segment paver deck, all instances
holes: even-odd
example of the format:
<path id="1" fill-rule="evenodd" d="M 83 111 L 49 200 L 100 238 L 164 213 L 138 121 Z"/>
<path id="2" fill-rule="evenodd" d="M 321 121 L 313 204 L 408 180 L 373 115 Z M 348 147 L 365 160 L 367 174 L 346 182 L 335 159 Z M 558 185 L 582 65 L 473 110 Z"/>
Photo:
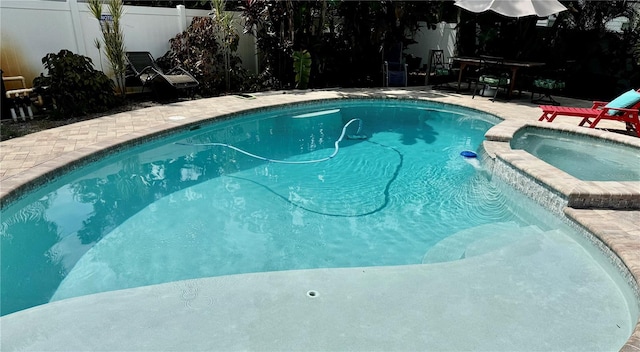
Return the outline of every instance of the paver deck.
<path id="1" fill-rule="evenodd" d="M 244 99 L 238 96 L 227 96 L 174 103 L 121 113 L 48 130 L 1 142 L 0 147 L 0 196 L 7 200 L 20 193 L 28 182 L 45 182 L 47 176 L 54 170 L 65 167 L 96 152 L 107 150 L 119 144 L 138 140 L 150 135 L 165 133 L 170 130 L 200 123 L 216 117 L 249 109 L 257 109 L 276 105 L 326 99 L 357 97 L 380 97 L 425 99 L 473 108 L 497 115 L 506 121 L 492 129 L 492 142 L 507 138 L 518 128 L 525 124 L 543 124 L 536 122 L 542 112 L 536 105 L 529 103 L 527 99 L 492 102 L 480 96 L 473 99 L 467 95 L 430 90 L 424 87 L 403 89 L 364 89 L 274 92 L 256 93 L 254 99 Z M 624 211 L 581 209 L 568 209 L 567 214 L 598 237 L 618 255 L 637 283 L 640 278 L 640 210 Z M 578 119 L 570 117 L 558 117 L 552 125 L 567 130 L 585 129 L 577 126 Z M 640 328 L 636 327 L 635 332 L 623 349 L 630 351 L 640 351 Z M 566 106 L 591 106 L 588 102 L 559 97 L 559 101 Z M 625 129 L 622 123 L 607 121 L 598 128 Z M 614 136 L 609 132 L 596 132 L 610 135 L 625 142 L 639 143 L 640 139 L 627 136 Z M 593 185 L 594 192 L 603 192 L 597 185 Z M 46 338 L 40 343 L 32 346 L 46 346 Z M 631 191 L 640 193 L 640 188 Z M 631 185 L 636 188 L 640 182 Z"/>

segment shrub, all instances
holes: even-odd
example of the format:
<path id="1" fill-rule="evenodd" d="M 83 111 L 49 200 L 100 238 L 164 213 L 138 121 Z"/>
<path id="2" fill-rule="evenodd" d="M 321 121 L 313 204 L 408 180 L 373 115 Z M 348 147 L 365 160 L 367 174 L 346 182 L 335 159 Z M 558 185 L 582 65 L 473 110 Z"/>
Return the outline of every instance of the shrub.
<path id="1" fill-rule="evenodd" d="M 88 113 L 103 112 L 117 105 L 120 101 L 115 94 L 113 81 L 102 72 L 95 69 L 90 58 L 63 49 L 58 54 L 50 53 L 43 57 L 42 62 L 49 76 L 41 76 L 34 79 L 34 88 L 48 87 L 47 91 L 54 100 L 55 106 L 52 112 L 53 117 L 70 117 L 84 115 Z"/>
<path id="2" fill-rule="evenodd" d="M 235 45 L 231 45 L 231 50 L 228 54 L 228 71 L 225 68 L 225 53 L 215 34 L 218 29 L 217 25 L 211 17 L 195 17 L 187 29 L 170 40 L 170 50 L 162 57 L 157 60 L 158 65 L 164 69 L 168 69 L 179 66 L 191 73 L 201 83 L 196 89 L 202 96 L 213 96 L 228 90 L 235 91 L 245 91 L 245 82 L 248 82 L 249 74 L 241 65 L 241 59 L 233 53 L 237 45 L 237 38 Z M 228 72 L 229 82 L 224 78 Z"/>

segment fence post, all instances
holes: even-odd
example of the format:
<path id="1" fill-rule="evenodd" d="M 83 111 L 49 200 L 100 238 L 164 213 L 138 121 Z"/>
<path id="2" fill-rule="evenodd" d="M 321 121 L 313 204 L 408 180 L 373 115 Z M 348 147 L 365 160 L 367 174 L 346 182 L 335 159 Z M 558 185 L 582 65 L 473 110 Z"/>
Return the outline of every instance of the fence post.
<path id="1" fill-rule="evenodd" d="M 81 22 L 80 14 L 77 0 L 68 0 L 67 2 L 69 6 L 73 31 L 76 44 L 76 53 L 80 55 L 86 56 L 87 54 Z"/>
<path id="2" fill-rule="evenodd" d="M 187 26 L 187 22 L 185 6 L 183 5 L 178 5 L 176 6 L 178 17 L 178 25 L 179 33 L 181 33 L 186 30 Z"/>

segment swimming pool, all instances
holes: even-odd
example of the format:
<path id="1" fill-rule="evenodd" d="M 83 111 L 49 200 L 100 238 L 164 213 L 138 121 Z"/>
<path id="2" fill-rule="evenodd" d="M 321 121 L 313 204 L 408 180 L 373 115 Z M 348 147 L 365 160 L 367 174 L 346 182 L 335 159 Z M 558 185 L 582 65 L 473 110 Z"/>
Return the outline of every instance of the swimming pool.
<path id="1" fill-rule="evenodd" d="M 540 293 L 552 290 L 574 307 L 604 300 L 613 302 L 594 319 L 605 325 L 620 324 L 618 334 L 607 332 L 608 338 L 624 342 L 634 322 L 621 291 L 599 266 L 607 264 L 598 254 L 572 235 L 570 229 L 534 205 L 502 188 L 477 162 L 460 157 L 460 150 L 478 150 L 485 131 L 497 121 L 488 116 L 470 117 L 470 110 L 453 108 L 444 110 L 425 103 L 356 101 L 298 107 L 283 113 L 268 111 L 260 115 L 237 118 L 123 152 L 88 166 L 85 170 L 62 177 L 41 193 L 33 194 L 3 212 L 3 310 L 7 297 L 35 298 L 36 304 L 77 295 L 197 277 L 293 269 L 400 265 L 426 263 L 442 268 L 445 263 L 467 264 L 477 268 L 479 260 L 493 269 L 492 280 L 503 274 L 517 277 L 518 269 L 538 266 L 541 270 L 529 274 L 542 279 L 523 289 Z M 278 160 L 299 161 L 327 158 L 334 150 L 334 141 L 351 118 L 362 118 L 364 139 L 344 140 L 336 157 L 326 162 L 297 165 L 267 163 L 225 147 L 196 145 L 217 142 L 227 143 Z M 555 286 L 577 275 L 579 287 L 589 281 L 589 293 L 578 298 L 572 288 Z M 541 277 L 554 271 L 553 261 L 560 261 L 565 270 L 551 280 Z M 500 272 L 500 262 L 519 261 L 507 272 Z M 41 277 L 25 276 L 24 269 L 35 266 Z M 523 292 L 502 283 L 500 290 L 508 289 L 522 300 Z M 42 229 L 39 242 L 19 231 L 32 232 Z M 14 283 L 25 291 L 4 293 Z M 15 260 L 13 267 L 5 269 L 6 258 Z M 491 291 L 478 287 L 479 291 L 491 297 Z M 521 236 L 515 243 L 509 234 Z"/>
<path id="2" fill-rule="evenodd" d="M 556 167 L 581 180 L 588 181 L 640 181 L 640 154 L 636 148 L 589 136 L 573 134 L 561 131 L 528 127 L 516 133 L 511 141 L 512 148 L 525 150 L 540 159 Z"/>

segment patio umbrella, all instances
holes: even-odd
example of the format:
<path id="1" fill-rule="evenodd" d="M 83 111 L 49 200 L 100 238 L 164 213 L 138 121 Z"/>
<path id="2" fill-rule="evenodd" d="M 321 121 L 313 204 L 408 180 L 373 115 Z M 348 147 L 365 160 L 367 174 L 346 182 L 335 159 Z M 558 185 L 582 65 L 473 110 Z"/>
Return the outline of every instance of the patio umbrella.
<path id="1" fill-rule="evenodd" d="M 559 12 L 566 10 L 566 7 L 556 0 L 456 0 L 455 5 L 459 7 L 475 13 L 478 13 L 490 10 L 508 17 L 522 17 L 534 15 L 541 17 L 546 17 Z"/>

